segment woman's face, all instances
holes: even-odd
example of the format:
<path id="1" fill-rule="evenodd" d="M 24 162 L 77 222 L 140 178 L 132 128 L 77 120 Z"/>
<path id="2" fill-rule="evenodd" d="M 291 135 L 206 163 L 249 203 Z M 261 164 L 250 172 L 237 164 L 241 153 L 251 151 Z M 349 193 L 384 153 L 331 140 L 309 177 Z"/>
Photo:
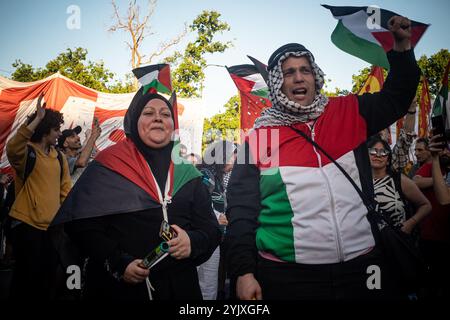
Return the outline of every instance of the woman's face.
<path id="1" fill-rule="evenodd" d="M 165 102 L 159 99 L 152 99 L 144 107 L 138 120 L 137 127 L 139 135 L 144 144 L 152 148 L 161 148 L 170 143 L 174 128 L 174 124 L 171 112 Z"/>
<path id="2" fill-rule="evenodd" d="M 374 169 L 378 169 L 387 168 L 388 156 L 389 155 L 388 150 L 385 150 L 383 144 L 379 142 L 378 142 L 370 148 L 369 147 L 369 151 L 371 166 Z"/>

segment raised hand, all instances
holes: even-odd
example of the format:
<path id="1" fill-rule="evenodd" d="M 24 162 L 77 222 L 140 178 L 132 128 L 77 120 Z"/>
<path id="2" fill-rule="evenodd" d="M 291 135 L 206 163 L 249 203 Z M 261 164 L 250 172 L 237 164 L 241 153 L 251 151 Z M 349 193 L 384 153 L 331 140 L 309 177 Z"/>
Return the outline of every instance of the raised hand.
<path id="1" fill-rule="evenodd" d="M 393 35 L 395 40 L 394 45 L 394 51 L 403 51 L 411 49 L 411 22 L 408 18 L 399 16 L 394 16 L 389 19 L 388 24 L 389 30 Z"/>
<path id="2" fill-rule="evenodd" d="M 92 134 L 95 138 L 96 140 L 101 134 L 102 130 L 99 124 L 98 118 L 94 118 L 94 122 L 92 130 Z"/>
<path id="3" fill-rule="evenodd" d="M 37 115 L 36 117 L 40 120 L 42 120 L 43 119 L 45 115 L 45 111 L 46 103 L 44 102 L 43 106 L 42 103 L 42 99 L 44 98 L 44 94 L 42 93 L 39 97 L 37 103 L 36 109 L 37 113 Z"/>

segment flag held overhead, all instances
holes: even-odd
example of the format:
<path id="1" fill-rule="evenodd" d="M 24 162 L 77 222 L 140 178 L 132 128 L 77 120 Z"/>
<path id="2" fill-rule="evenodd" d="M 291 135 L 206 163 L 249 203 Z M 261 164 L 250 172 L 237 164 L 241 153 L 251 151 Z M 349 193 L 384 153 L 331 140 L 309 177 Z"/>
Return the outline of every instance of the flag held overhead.
<path id="1" fill-rule="evenodd" d="M 374 65 L 389 69 L 389 64 L 385 52 L 392 50 L 394 43 L 394 38 L 389 30 L 388 21 L 394 16 L 400 16 L 399 14 L 373 6 L 356 7 L 344 6 L 336 6 L 322 5 L 324 8 L 329 9 L 334 17 L 339 21 L 331 36 L 331 40 L 337 47 L 346 52 Z M 414 48 L 429 26 L 430 25 L 419 22 L 411 20 L 411 44 Z"/>

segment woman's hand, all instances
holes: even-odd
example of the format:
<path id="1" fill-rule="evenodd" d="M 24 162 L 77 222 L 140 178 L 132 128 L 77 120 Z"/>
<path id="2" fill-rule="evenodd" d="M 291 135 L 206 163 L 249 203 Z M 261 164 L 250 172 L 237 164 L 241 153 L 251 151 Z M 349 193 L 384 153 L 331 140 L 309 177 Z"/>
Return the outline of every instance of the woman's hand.
<path id="1" fill-rule="evenodd" d="M 167 242 L 170 246 L 169 251 L 172 257 L 179 260 L 180 259 L 188 258 L 191 253 L 191 244 L 190 239 L 188 235 L 185 230 L 176 225 L 170 225 L 176 231 L 178 235 L 174 238 Z"/>
<path id="2" fill-rule="evenodd" d="M 133 261 L 126 267 L 123 277 L 124 281 L 130 284 L 136 284 L 142 282 L 147 278 L 149 274 L 149 270 L 140 266 L 141 262 L 142 264 L 142 259 L 137 259 Z"/>
<path id="3" fill-rule="evenodd" d="M 407 234 L 411 234 L 416 224 L 416 222 L 413 218 L 409 218 L 411 219 L 406 220 L 403 224 L 401 228 L 401 231 Z"/>

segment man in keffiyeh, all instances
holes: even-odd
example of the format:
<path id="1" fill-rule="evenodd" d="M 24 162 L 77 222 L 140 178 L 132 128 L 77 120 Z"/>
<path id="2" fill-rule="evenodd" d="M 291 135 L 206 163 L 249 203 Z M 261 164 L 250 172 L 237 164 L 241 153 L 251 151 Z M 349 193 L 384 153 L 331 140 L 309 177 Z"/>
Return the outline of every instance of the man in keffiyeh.
<path id="1" fill-rule="evenodd" d="M 328 97 L 320 93 L 325 78 L 313 55 L 305 46 L 295 43 L 286 44 L 275 51 L 268 61 L 268 82 L 272 107 L 261 114 L 245 141 L 233 170 L 228 190 L 228 255 L 231 278 L 237 277 L 237 296 L 241 299 L 303 299 L 314 300 L 367 299 L 387 296 L 393 292 L 389 273 L 377 248 L 367 216 L 368 211 L 353 185 L 330 160 L 295 130 L 299 130 L 312 139 L 340 164 L 365 194 L 374 197 L 370 165 L 365 141 L 372 135 L 389 126 L 406 113 L 416 91 L 420 73 L 411 45 L 410 20 L 396 16 L 389 21 L 390 30 L 395 40 L 393 50 L 387 54 L 391 68 L 381 93 Z M 367 268 L 372 265 L 379 266 L 382 274 L 380 283 L 372 291 L 368 286 Z"/>

